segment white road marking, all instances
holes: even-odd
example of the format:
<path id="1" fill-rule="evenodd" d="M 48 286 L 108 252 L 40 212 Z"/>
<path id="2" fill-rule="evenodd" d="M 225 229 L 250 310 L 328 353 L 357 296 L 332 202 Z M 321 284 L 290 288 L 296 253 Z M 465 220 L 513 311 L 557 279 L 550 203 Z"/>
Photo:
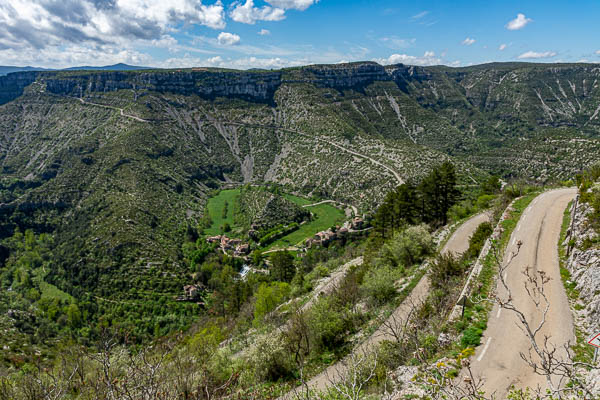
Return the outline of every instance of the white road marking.
<path id="1" fill-rule="evenodd" d="M 520 223 L 517 227 L 517 232 L 519 232 L 521 227 Z"/>
<path id="2" fill-rule="evenodd" d="M 533 203 L 534 206 L 537 202 L 539 198 L 539 197 L 535 199 Z"/>
<path id="3" fill-rule="evenodd" d="M 507 276 L 507 272 L 505 272 L 503 277 L 505 282 L 506 282 Z"/>
<path id="4" fill-rule="evenodd" d="M 500 306 L 498 307 L 497 318 L 500 318 L 501 313 L 502 309 L 502 307 Z"/>
<path id="5" fill-rule="evenodd" d="M 513 247 L 516 243 L 516 237 L 513 237 L 512 244 Z"/>
<path id="6" fill-rule="evenodd" d="M 489 337 L 484 348 L 482 352 L 477 359 L 477 361 L 481 361 L 487 350 L 489 346 L 492 339 L 492 337 Z"/>

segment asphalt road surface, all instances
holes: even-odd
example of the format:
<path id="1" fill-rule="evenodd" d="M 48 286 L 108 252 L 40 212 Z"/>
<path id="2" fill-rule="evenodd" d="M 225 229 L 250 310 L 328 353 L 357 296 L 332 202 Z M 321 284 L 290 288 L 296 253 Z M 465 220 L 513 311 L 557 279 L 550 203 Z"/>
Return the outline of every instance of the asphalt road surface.
<path id="1" fill-rule="evenodd" d="M 525 290 L 525 276 L 521 273 L 529 266 L 534 271 L 544 271 L 551 279 L 546 288 L 550 303 L 549 313 L 543 328 L 536 336 L 542 344 L 544 335 L 548 335 L 552 344 L 560 348 L 569 340 L 574 341 L 574 330 L 571 312 L 566 294 L 560 277 L 558 251 L 557 246 L 565 208 L 576 195 L 576 189 L 561 189 L 544 193 L 537 197 L 523 213 L 507 247 L 504 260 L 508 260 L 510 253 L 517 251 L 517 243 L 521 241 L 522 245 L 518 254 L 511 263 L 506 272 L 506 282 L 512 293 L 515 305 L 523 312 L 532 326 L 537 326 L 542 317 L 542 311 L 536 307 Z M 520 357 L 520 353 L 529 354 L 530 342 L 519 327 L 520 323 L 514 313 L 495 305 L 489 317 L 488 326 L 471 364 L 475 375 L 481 377 L 484 381 L 483 389 L 487 395 L 495 394 L 496 398 L 504 398 L 513 384 L 516 388 L 537 387 L 546 388 L 546 379 L 538 375 Z M 506 293 L 503 287 L 497 291 L 502 298 Z"/>

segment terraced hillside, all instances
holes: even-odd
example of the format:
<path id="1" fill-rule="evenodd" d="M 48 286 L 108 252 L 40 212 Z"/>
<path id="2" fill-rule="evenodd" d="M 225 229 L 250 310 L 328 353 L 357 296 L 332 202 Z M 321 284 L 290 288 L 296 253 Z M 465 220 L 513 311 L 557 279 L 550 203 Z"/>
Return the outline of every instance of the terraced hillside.
<path id="1" fill-rule="evenodd" d="M 181 243 L 201 223 L 209 191 L 226 186 L 270 182 L 313 198 L 335 200 L 368 211 L 381 201 L 386 192 L 400 183 L 426 174 L 433 166 L 452 158 L 458 165 L 463 186 L 485 177 L 488 172 L 544 180 L 551 176 L 563 179 L 596 160 L 599 153 L 600 106 L 599 67 L 592 65 L 495 64 L 466 68 L 392 66 L 384 67 L 370 62 L 329 66 L 311 66 L 284 70 L 246 72 L 208 69 L 122 72 L 108 71 L 37 72 L 15 73 L 0 78 L 0 231 L 5 238 L 18 229 L 53 233 L 55 266 L 47 280 L 72 296 L 88 298 L 92 304 L 109 296 L 122 306 L 138 310 L 137 301 L 151 300 L 168 304 L 189 276 L 181 253 Z M 101 306 L 111 310 L 111 302 Z"/>

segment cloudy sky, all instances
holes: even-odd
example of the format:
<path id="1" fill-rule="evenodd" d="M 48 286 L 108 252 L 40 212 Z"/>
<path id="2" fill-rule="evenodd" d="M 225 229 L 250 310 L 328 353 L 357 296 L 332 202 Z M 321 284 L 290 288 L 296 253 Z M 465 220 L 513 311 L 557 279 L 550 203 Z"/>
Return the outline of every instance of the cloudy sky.
<path id="1" fill-rule="evenodd" d="M 277 68 L 296 65 L 371 60 L 384 64 L 401 63 L 423 65 L 440 64 L 460 66 L 496 61 L 574 62 L 600 62 L 600 2 L 596 0 L 548 0 L 512 1 L 444 0 L 412 1 L 389 0 L 0 0 L 0 65 L 30 65 L 55 68 L 82 65 L 106 65 L 121 62 L 129 64 L 162 67 L 218 66 L 236 68 Z"/>

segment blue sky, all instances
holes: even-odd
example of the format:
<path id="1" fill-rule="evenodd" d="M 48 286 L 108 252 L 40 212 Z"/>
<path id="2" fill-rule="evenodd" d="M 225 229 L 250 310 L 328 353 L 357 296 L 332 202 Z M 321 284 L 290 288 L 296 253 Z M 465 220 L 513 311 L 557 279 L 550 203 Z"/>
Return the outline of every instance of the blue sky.
<path id="1" fill-rule="evenodd" d="M 0 5 L 0 65 L 31 65 L 47 67 L 64 67 L 78 65 L 105 65 L 119 62 L 160 67 L 215 66 L 237 68 L 275 68 L 316 63 L 333 63 L 364 60 L 376 61 L 383 64 L 398 63 L 425 65 L 439 64 L 463 66 L 494 61 L 577 62 L 600 62 L 600 1 L 434 1 L 348 0 L 58 0 L 1 0 Z"/>

